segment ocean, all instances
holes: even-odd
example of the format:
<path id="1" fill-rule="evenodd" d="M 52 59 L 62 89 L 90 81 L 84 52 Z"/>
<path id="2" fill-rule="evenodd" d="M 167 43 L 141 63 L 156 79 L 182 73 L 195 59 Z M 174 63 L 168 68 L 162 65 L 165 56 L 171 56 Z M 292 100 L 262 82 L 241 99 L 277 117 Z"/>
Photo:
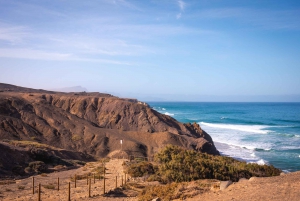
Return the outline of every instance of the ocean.
<path id="1" fill-rule="evenodd" d="M 300 170 L 300 103 L 217 103 L 195 102 L 147 102 L 151 107 L 161 113 L 171 116 L 180 122 L 196 122 L 200 124 L 201 128 L 207 132 L 213 139 L 215 145 L 222 155 L 225 155 L 249 162 L 261 164 L 270 164 L 286 172 L 291 172 Z"/>

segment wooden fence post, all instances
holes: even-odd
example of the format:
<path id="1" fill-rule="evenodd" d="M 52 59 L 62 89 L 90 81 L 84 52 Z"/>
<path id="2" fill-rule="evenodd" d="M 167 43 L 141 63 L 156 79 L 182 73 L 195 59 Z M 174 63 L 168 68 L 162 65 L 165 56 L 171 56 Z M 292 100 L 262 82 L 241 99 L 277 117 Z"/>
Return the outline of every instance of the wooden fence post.
<path id="1" fill-rule="evenodd" d="M 116 177 L 116 189 L 117 187 L 117 175 Z"/>
<path id="2" fill-rule="evenodd" d="M 122 183 L 121 183 L 123 187 L 123 174 L 122 176 Z"/>
<path id="3" fill-rule="evenodd" d="M 104 176 L 103 183 L 103 194 L 105 194 L 105 178 Z"/>
<path id="4" fill-rule="evenodd" d="M 75 189 L 77 186 L 77 177 L 76 173 L 74 177 L 75 183 Z"/>
<path id="5" fill-rule="evenodd" d="M 70 194 L 71 196 L 70 190 L 71 186 L 70 188 L 70 183 L 69 181 L 68 188 L 68 201 L 71 201 L 71 197 Z"/>
<path id="6" fill-rule="evenodd" d="M 95 185 L 95 172 L 93 176 L 94 182 Z"/>
<path id="7" fill-rule="evenodd" d="M 39 182 L 38 193 L 38 201 L 41 201 L 41 184 Z"/>
<path id="8" fill-rule="evenodd" d="M 59 192 L 59 176 L 57 179 L 57 188 Z"/>
<path id="9" fill-rule="evenodd" d="M 89 191 L 88 189 L 89 193 L 89 197 L 91 197 L 91 177 L 89 180 Z"/>
<path id="10" fill-rule="evenodd" d="M 126 176 L 127 176 L 125 172 L 125 186 L 126 184 L 126 179 L 127 181 Z"/>
<path id="11" fill-rule="evenodd" d="M 34 177 L 32 177 L 32 189 L 33 189 L 32 193 L 34 194 L 34 189 L 35 191 L 34 184 Z"/>

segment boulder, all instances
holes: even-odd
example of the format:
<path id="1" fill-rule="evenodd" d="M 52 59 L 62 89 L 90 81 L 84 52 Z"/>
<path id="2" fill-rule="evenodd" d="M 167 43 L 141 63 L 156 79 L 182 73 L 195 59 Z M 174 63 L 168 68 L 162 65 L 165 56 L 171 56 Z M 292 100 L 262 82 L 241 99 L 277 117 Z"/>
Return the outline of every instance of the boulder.
<path id="1" fill-rule="evenodd" d="M 221 181 L 220 184 L 220 190 L 224 190 L 225 189 L 233 183 L 233 182 L 229 180 L 230 181 Z"/>

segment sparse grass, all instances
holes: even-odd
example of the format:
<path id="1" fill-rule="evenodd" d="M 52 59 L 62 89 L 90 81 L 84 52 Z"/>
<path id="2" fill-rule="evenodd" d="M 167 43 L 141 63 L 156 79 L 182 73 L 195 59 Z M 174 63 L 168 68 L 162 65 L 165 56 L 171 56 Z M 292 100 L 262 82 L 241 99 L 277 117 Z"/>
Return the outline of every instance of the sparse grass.
<path id="1" fill-rule="evenodd" d="M 93 174 L 89 172 L 89 173 L 82 174 L 76 175 L 76 180 L 83 180 L 88 178 L 86 177 L 91 177 Z M 73 183 L 75 180 L 75 175 L 72 175 L 74 176 L 70 176 L 72 177 L 70 178 Z"/>
<path id="2" fill-rule="evenodd" d="M 17 182 L 13 180 L 2 180 L 1 182 L 0 180 L 0 185 L 5 185 L 14 184 Z"/>
<path id="3" fill-rule="evenodd" d="M 44 188 L 48 189 L 55 190 L 55 187 L 57 187 L 53 184 L 46 184 L 48 185 L 43 185 Z"/>
<path id="4" fill-rule="evenodd" d="M 20 190 L 24 190 L 25 188 L 25 186 L 18 186 L 19 191 Z"/>
<path id="5" fill-rule="evenodd" d="M 35 137 L 30 137 L 30 139 L 34 141 L 38 139 Z"/>
<path id="6" fill-rule="evenodd" d="M 72 141 L 78 141 L 83 139 L 81 136 L 77 135 L 72 135 L 72 139 L 71 137 Z"/>
<path id="7" fill-rule="evenodd" d="M 127 183 L 125 186 L 124 184 L 124 188 L 129 189 L 131 189 L 139 191 L 143 190 L 145 187 L 146 186 L 139 183 L 133 182 L 129 182 L 131 183 Z"/>
<path id="8" fill-rule="evenodd" d="M 66 167 L 62 165 L 58 165 L 53 168 L 56 170 L 61 170 L 65 168 Z"/>
<path id="9" fill-rule="evenodd" d="M 199 180 L 192 182 L 172 183 L 164 185 L 158 185 L 146 186 L 140 193 L 138 197 L 139 200 L 144 201 L 151 200 L 157 197 L 161 198 L 163 200 L 168 200 L 179 199 L 183 200 L 187 198 L 191 198 L 202 193 L 209 191 L 210 189 L 219 187 L 219 181 L 217 180 Z M 139 187 L 138 183 L 135 187 Z M 134 185 L 130 183 L 130 185 Z"/>
<path id="10" fill-rule="evenodd" d="M 25 147 L 31 145 L 29 146 L 33 146 L 37 148 L 45 148 L 56 149 L 54 150 L 59 149 L 52 146 L 45 144 L 40 143 L 33 141 L 21 141 L 13 140 L 9 140 L 8 143 L 14 145 L 14 146 Z"/>
<path id="11" fill-rule="evenodd" d="M 110 161 L 110 158 L 103 158 L 98 161 L 98 162 L 102 163 L 106 163 Z"/>
<path id="12" fill-rule="evenodd" d="M 6 188 L 5 190 L 6 192 L 10 192 L 13 191 L 9 188 Z"/>
<path id="13" fill-rule="evenodd" d="M 179 198 L 178 195 L 175 195 L 175 191 L 179 184 L 177 183 L 170 183 L 172 184 L 160 185 L 150 186 L 146 187 L 139 195 L 138 198 L 140 201 L 150 201 L 154 198 L 158 197 L 162 199 L 167 201 Z"/>
<path id="14" fill-rule="evenodd" d="M 99 167 L 95 167 L 94 170 L 93 168 L 91 172 L 94 172 L 96 174 L 103 174 L 104 172 L 103 166 L 97 166 Z"/>

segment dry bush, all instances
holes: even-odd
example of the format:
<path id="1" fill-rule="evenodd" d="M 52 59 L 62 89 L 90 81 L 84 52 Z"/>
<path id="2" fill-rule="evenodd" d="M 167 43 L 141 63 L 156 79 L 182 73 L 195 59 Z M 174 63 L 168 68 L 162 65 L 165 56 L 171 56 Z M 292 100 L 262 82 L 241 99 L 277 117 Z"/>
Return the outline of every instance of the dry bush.
<path id="1" fill-rule="evenodd" d="M 253 176 L 262 177 L 271 176 L 275 176 L 279 175 L 281 171 L 273 166 L 253 164 L 240 161 L 229 157 L 221 156 L 217 156 L 211 155 L 204 153 L 200 153 L 193 150 L 186 150 L 183 148 L 176 146 L 170 145 L 165 148 L 160 152 L 156 156 L 156 160 L 160 163 L 158 170 L 156 173 L 164 183 L 191 181 L 201 179 L 209 179 L 228 180 L 237 181 L 241 178 L 249 178 Z"/>
<path id="2" fill-rule="evenodd" d="M 43 177 L 47 177 L 49 176 L 45 173 L 41 173 L 43 174 L 41 174 L 39 175 Z"/>
<path id="3" fill-rule="evenodd" d="M 24 190 L 25 188 L 25 186 L 18 186 L 19 191 L 20 190 Z"/>
<path id="4" fill-rule="evenodd" d="M 0 180 L 0 185 L 5 185 L 14 184 L 17 182 L 13 180 L 2 180 L 1 182 Z"/>
<path id="5" fill-rule="evenodd" d="M 46 184 L 48 185 L 44 185 L 42 186 L 46 189 L 56 190 L 55 189 L 56 186 L 53 184 Z"/>
<path id="6" fill-rule="evenodd" d="M 87 173 L 76 175 L 76 180 L 83 180 L 88 178 L 86 177 L 90 177 L 94 175 L 90 172 L 88 173 Z M 72 175 L 74 176 L 70 176 L 72 177 L 70 178 L 73 183 L 75 180 L 75 175 Z"/>

